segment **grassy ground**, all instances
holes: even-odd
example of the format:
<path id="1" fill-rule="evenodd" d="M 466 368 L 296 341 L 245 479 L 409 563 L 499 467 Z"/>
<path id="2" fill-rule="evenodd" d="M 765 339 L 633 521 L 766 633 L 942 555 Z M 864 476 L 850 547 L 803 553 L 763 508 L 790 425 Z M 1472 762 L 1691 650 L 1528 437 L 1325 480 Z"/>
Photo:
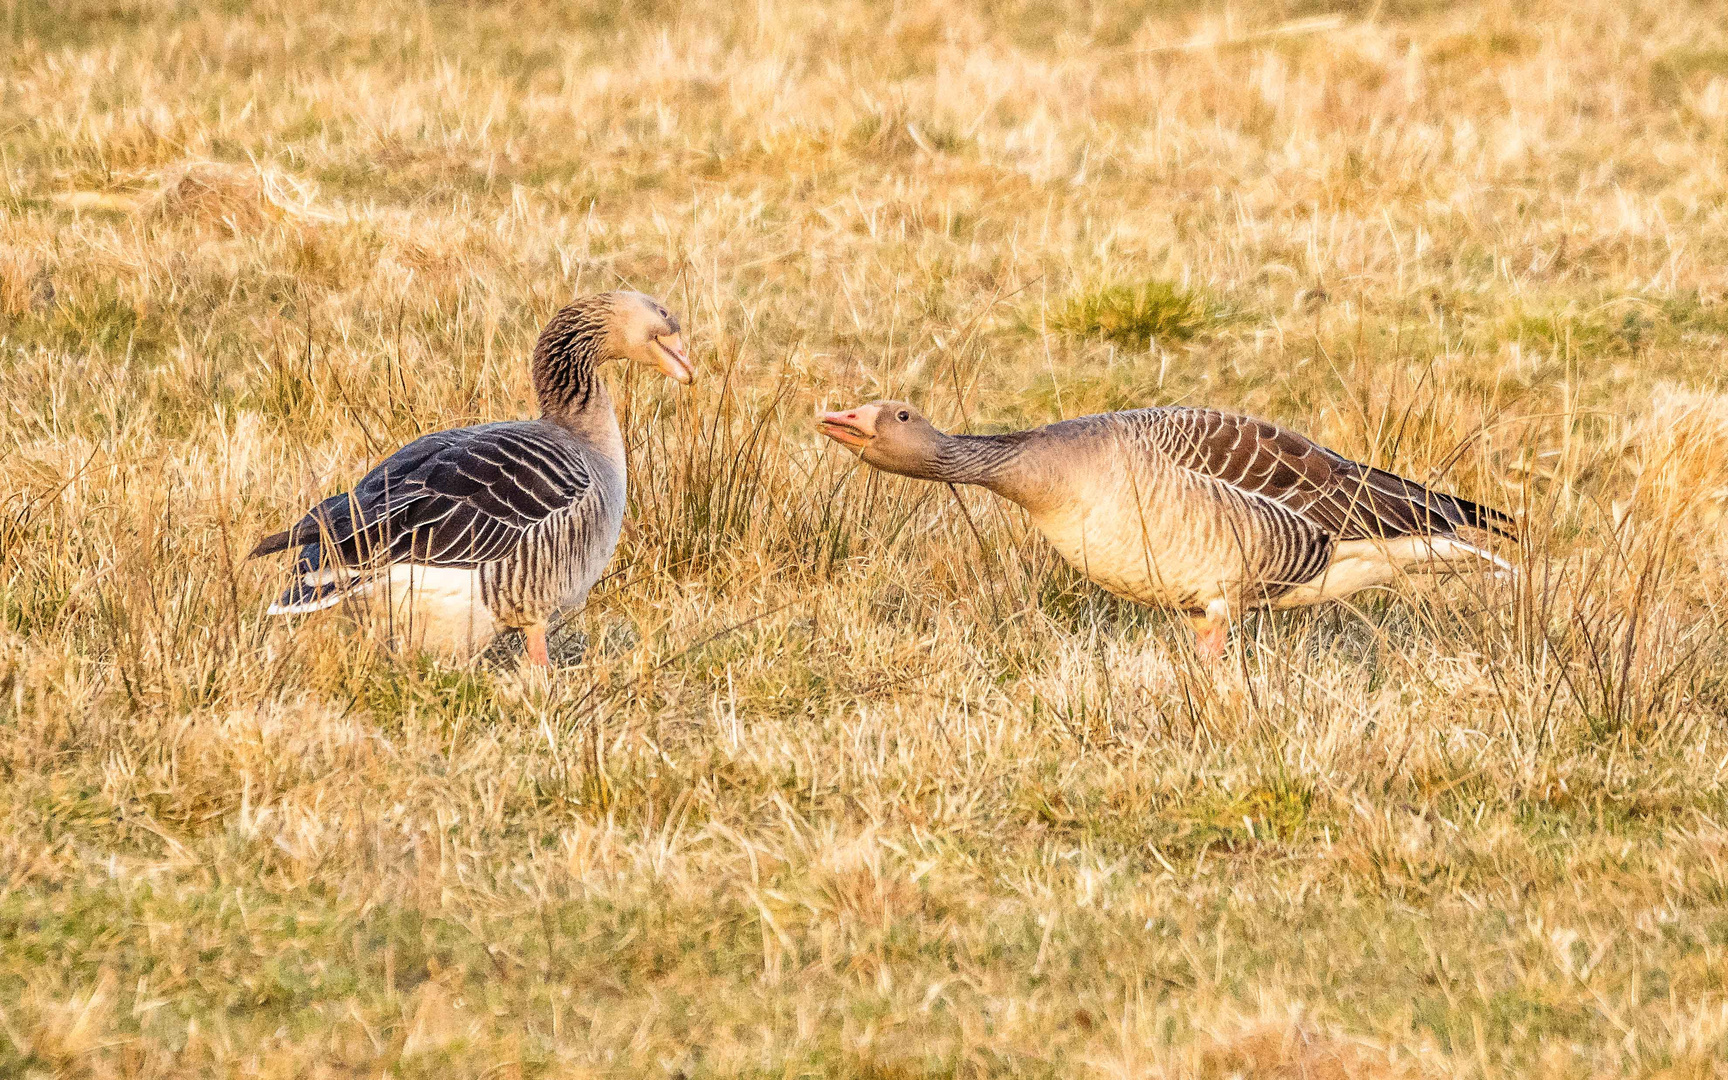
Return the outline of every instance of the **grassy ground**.
<path id="1" fill-rule="evenodd" d="M 1723 1076 L 1728 1050 L 1728 539 L 1728 394 L 1728 33 L 1716 2 L 1348 0 L 1221 4 L 865 3 L 365 4 L 3 0 L 0 31 L 0 1074 L 31 1076 Z M 1197 671 L 1175 626 L 1080 583 L 992 497 L 863 473 L 813 431 L 812 409 L 905 394 L 950 427 L 985 431 L 1127 405 L 1204 402 L 1280 419 L 1346 452 L 1517 511 L 1530 528 L 1519 585 L 1453 581 L 1245 623 L 1226 672 Z M 587 613 L 588 658 L 553 680 L 437 667 L 334 620 L 265 621 L 282 568 L 241 561 L 250 543 L 418 432 L 530 411 L 525 357 L 540 323 L 568 296 L 624 282 L 661 295 L 684 316 L 705 380 L 691 393 L 640 375 L 618 386 L 633 460 L 632 528 Z"/>

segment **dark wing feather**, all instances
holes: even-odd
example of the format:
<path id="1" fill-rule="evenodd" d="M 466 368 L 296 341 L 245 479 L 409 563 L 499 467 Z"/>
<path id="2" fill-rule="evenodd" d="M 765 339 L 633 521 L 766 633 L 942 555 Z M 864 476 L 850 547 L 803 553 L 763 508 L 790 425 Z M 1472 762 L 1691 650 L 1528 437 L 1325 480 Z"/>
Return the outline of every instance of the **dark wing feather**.
<path id="1" fill-rule="evenodd" d="M 579 500 L 592 486 L 592 476 L 579 446 L 545 424 L 502 423 L 428 434 L 408 444 L 367 474 L 351 491 L 326 499 L 287 531 L 266 538 L 252 554 L 266 554 L 296 545 L 319 545 L 320 558 L 359 567 L 378 559 L 421 562 L 441 566 L 471 566 L 502 559 L 534 525 Z"/>
<path id="2" fill-rule="evenodd" d="M 1497 510 L 1430 489 L 1386 471 L 1356 463 L 1293 432 L 1264 421 L 1210 410 L 1171 408 L 1151 410 L 1153 442 L 1177 464 L 1239 490 L 1279 502 L 1339 540 L 1449 534 L 1463 526 L 1487 529 L 1506 536 L 1517 535 L 1512 518 Z"/>

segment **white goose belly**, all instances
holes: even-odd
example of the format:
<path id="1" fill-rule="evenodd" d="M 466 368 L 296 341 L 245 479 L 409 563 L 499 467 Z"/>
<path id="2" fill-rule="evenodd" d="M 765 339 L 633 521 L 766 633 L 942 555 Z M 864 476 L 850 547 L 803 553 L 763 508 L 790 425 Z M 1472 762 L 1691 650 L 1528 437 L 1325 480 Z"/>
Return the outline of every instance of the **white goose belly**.
<path id="1" fill-rule="evenodd" d="M 1390 584 L 1410 575 L 1452 572 L 1479 568 L 1485 565 L 1509 572 L 1512 566 L 1491 553 L 1453 536 L 1403 536 L 1384 539 L 1361 539 L 1338 542 L 1325 571 L 1276 598 L 1273 606 L 1280 608 L 1302 607 L 1340 599 L 1369 588 Z"/>
<path id="2" fill-rule="evenodd" d="M 393 636 L 416 647 L 459 659 L 470 658 L 486 646 L 503 626 L 485 601 L 479 567 L 444 567 L 399 562 L 362 588 L 372 601 L 372 617 Z"/>
<path id="3" fill-rule="evenodd" d="M 1034 525 L 1069 563 L 1105 590 L 1145 605 L 1199 612 L 1219 602 L 1233 602 L 1241 596 L 1246 564 L 1235 536 L 1219 507 L 1197 508 L 1187 500 L 1147 501 L 1136 514 L 1132 506 L 1107 510 L 1096 502 L 1091 510 L 1075 505 L 1033 517 Z"/>
<path id="4" fill-rule="evenodd" d="M 598 515 L 584 518 L 566 510 L 549 517 L 504 559 L 471 567 L 442 567 L 408 563 L 395 564 L 365 587 L 374 601 L 374 618 L 385 620 L 391 634 L 424 649 L 460 659 L 472 658 L 503 629 L 522 629 L 551 621 L 564 611 L 580 607 L 610 560 L 623 516 L 604 505 Z"/>
<path id="5" fill-rule="evenodd" d="M 1253 542 L 1242 526 L 1233 527 L 1224 507 L 1171 500 L 1181 514 L 1146 505 L 1138 519 L 1118 512 L 1074 510 L 1034 517 L 1034 523 L 1064 558 L 1097 584 L 1115 594 L 1148 605 L 1198 612 L 1222 603 L 1231 608 L 1254 607 L 1296 608 L 1335 600 L 1415 574 L 1453 571 L 1486 562 L 1508 570 L 1509 566 L 1483 550 L 1451 536 L 1406 537 L 1344 541 L 1335 545 L 1321 573 L 1268 594 L 1248 571 L 1255 554 L 1251 546 L 1245 559 L 1242 544 Z"/>

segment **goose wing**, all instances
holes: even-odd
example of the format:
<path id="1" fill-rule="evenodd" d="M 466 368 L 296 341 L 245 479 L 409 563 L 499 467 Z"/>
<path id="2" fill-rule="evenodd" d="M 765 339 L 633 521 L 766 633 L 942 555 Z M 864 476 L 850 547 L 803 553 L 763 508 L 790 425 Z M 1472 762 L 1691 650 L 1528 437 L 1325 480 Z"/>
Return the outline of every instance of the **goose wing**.
<path id="1" fill-rule="evenodd" d="M 1512 537 L 1516 535 L 1513 519 L 1498 510 L 1430 489 L 1386 471 L 1354 462 L 1298 434 L 1265 421 L 1210 410 L 1171 408 L 1153 410 L 1150 431 L 1154 444 L 1179 466 L 1239 490 L 1279 503 L 1340 541 L 1405 536 L 1447 535 L 1466 525 Z"/>
<path id="2" fill-rule="evenodd" d="M 532 528 L 553 514 L 578 502 L 594 485 L 592 472 L 579 447 L 536 423 L 500 423 L 434 433 L 414 440 L 368 473 L 351 491 L 326 499 L 289 529 L 266 538 L 251 554 L 266 554 L 297 545 L 318 545 L 321 559 L 356 568 L 377 561 L 406 561 L 447 567 L 470 567 L 503 558 Z"/>

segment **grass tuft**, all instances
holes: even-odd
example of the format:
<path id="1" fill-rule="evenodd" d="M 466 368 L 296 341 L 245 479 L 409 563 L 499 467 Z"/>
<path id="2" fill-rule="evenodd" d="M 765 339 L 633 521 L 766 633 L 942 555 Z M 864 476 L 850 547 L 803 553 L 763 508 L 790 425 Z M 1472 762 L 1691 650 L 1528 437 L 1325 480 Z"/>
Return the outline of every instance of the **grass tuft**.
<path id="1" fill-rule="evenodd" d="M 1143 348 L 1153 342 L 1187 342 L 1224 319 L 1224 309 L 1206 295 L 1164 280 L 1150 280 L 1137 284 L 1113 284 L 1094 287 L 1068 296 L 1048 315 L 1049 328 L 1080 338 L 1101 338 L 1126 346 Z"/>

